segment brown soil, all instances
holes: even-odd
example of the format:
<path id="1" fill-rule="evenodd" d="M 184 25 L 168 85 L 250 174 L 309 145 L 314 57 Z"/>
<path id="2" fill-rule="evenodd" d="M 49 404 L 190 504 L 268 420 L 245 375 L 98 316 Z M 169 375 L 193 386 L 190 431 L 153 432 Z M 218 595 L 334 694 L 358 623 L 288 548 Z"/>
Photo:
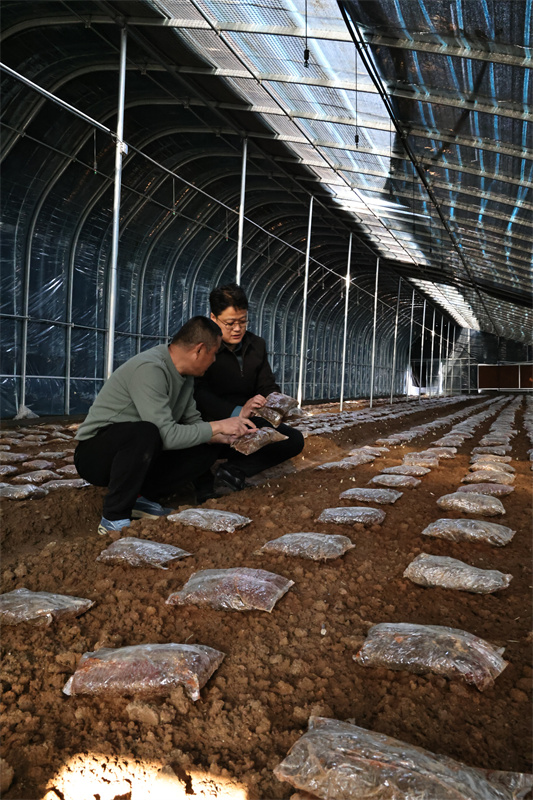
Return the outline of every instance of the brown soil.
<path id="1" fill-rule="evenodd" d="M 251 516 L 253 524 L 233 534 L 214 534 L 162 520 L 133 522 L 130 534 L 175 544 L 194 554 L 165 571 L 106 566 L 94 560 L 110 540 L 96 535 L 103 492 L 96 488 L 58 492 L 33 501 L 6 501 L 3 505 L 2 592 L 21 587 L 93 598 L 97 605 L 75 621 L 56 622 L 46 629 L 22 625 L 4 629 L 2 641 L 2 755 L 14 769 L 15 777 L 4 798 L 59 800 L 140 800 L 144 798 L 212 797 L 245 800 L 291 797 L 291 788 L 273 777 L 273 769 L 304 730 L 311 713 L 346 720 L 483 768 L 524 771 L 531 769 L 531 479 L 524 432 L 513 439 L 513 463 L 516 468 L 515 492 L 503 499 L 507 516 L 496 519 L 518 531 L 508 547 L 446 542 L 420 536 L 420 530 L 443 514 L 434 501 L 443 494 L 454 491 L 467 471 L 469 452 L 490 425 L 490 419 L 452 460 L 445 460 L 393 506 L 385 506 L 386 522 L 370 529 L 315 523 L 324 507 L 343 505 L 338 493 L 351 486 L 363 486 L 383 467 L 399 464 L 404 453 L 424 448 L 442 433 L 391 450 L 384 459 L 346 471 L 322 472 L 299 468 L 336 458 L 355 444 L 372 443 L 376 438 L 436 416 L 422 412 L 395 423 L 359 426 L 327 437 L 309 437 L 298 471 L 205 505 Z M 66 697 L 61 690 L 83 653 L 100 647 L 171 641 L 204 643 L 226 652 L 226 658 L 194 704 L 179 691 L 169 696 L 142 698 Z M 360 667 L 352 661 L 371 624 L 387 620 L 456 626 L 504 647 L 509 666 L 483 694 L 462 680 Z M 198 569 L 235 566 L 263 567 L 296 581 L 270 614 L 165 606 L 164 599 Z M 495 568 L 514 576 L 509 589 L 490 596 L 418 587 L 401 576 L 406 566 L 419 552 L 451 556 L 480 567 Z M 342 558 L 328 563 L 253 553 L 265 542 L 286 532 L 307 531 L 348 534 L 357 546 Z M 519 430 L 523 407 L 515 419 Z"/>

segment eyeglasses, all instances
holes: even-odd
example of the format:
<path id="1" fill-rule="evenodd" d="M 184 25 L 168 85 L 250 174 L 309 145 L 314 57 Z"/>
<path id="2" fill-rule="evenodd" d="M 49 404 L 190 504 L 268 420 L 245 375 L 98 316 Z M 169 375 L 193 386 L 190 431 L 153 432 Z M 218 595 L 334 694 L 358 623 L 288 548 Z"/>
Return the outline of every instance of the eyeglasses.
<path id="1" fill-rule="evenodd" d="M 225 321 L 218 318 L 220 317 L 216 317 L 217 321 L 227 329 L 230 330 L 234 328 L 239 328 L 239 329 L 247 327 L 248 319 L 247 317 L 243 319 L 237 320 L 231 320 Z"/>

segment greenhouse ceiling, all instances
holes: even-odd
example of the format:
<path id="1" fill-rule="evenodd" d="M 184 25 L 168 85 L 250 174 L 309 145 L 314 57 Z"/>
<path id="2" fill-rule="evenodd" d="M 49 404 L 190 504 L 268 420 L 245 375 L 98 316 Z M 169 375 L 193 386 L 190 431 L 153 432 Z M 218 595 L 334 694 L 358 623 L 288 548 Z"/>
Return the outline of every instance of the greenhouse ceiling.
<path id="1" fill-rule="evenodd" d="M 331 242 L 353 231 L 356 263 L 370 270 L 378 257 L 392 273 L 403 277 L 461 324 L 520 342 L 531 341 L 532 213 L 533 149 L 531 95 L 533 4 L 528 0 L 289 0 L 253 3 L 210 0 L 49 0 L 4 0 L 2 7 L 4 106 L 2 137 L 4 160 L 22 136 L 32 137 L 72 159 L 72 141 L 49 141 L 54 107 L 47 101 L 47 115 L 35 124 L 43 103 L 19 82 L 24 77 L 112 129 L 115 88 L 111 75 L 118 67 L 119 31 L 126 25 L 128 36 L 127 108 L 144 107 L 143 133 L 134 146 L 149 158 L 151 142 L 163 131 L 150 128 L 154 108 L 180 105 L 184 129 L 193 137 L 208 131 L 220 140 L 220 158 L 232 147 L 237 157 L 241 139 L 250 143 L 250 156 L 263 172 L 266 192 L 283 189 L 291 203 L 286 212 L 301 217 L 293 224 L 303 231 L 309 195 L 316 199 L 324 229 L 329 229 L 327 271 L 336 277 L 345 273 L 345 254 Z M 152 176 L 138 174 L 137 191 L 148 192 Z M 285 241 L 280 215 L 268 229 Z M 211 199 L 208 180 L 202 184 L 208 206 Z M 130 144 L 134 134 L 126 123 L 125 140 Z M 246 207 L 247 220 L 254 221 L 254 209 Z"/>

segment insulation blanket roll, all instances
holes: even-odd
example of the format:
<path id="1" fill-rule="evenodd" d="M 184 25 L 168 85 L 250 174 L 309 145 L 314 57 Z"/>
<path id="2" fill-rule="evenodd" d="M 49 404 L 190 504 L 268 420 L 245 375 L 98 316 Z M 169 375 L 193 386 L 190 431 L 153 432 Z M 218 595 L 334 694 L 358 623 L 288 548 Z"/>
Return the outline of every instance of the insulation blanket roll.
<path id="1" fill-rule="evenodd" d="M 147 644 L 118 648 L 103 648 L 95 652 L 88 652 L 83 655 L 76 671 L 67 682 L 63 690 L 66 695 L 91 694 L 120 694 L 161 693 L 170 692 L 179 685 L 183 686 L 193 701 L 199 700 L 200 690 L 222 662 L 225 654 L 213 648 L 199 644 L 188 644 L 168 643 L 166 644 Z"/>
<path id="2" fill-rule="evenodd" d="M 422 553 L 413 560 L 404 571 L 403 575 L 418 585 L 429 587 L 440 587 L 484 594 L 494 592 L 508 587 L 513 575 L 503 573 L 497 570 L 489 570 L 474 567 L 451 557 L 437 556 Z"/>
<path id="3" fill-rule="evenodd" d="M 76 617 L 85 612 L 94 605 L 94 601 L 84 598 L 45 592 L 34 592 L 24 588 L 20 588 L 7 593 L 0 595 L 0 619 L 3 624 L 14 625 L 24 622 L 28 622 L 38 625 L 49 625 L 54 618 L 69 617 Z"/>
<path id="4" fill-rule="evenodd" d="M 278 600 L 294 585 L 293 581 L 274 573 L 262 569 L 244 568 L 210 569 L 199 571 L 191 576 L 181 591 L 170 594 L 165 603 L 169 605 L 185 605 L 208 606 L 212 608 L 241 611 L 256 610 L 271 612 Z"/>
<path id="5" fill-rule="evenodd" d="M 370 628 L 365 642 L 354 659 L 363 666 L 385 667 L 392 670 L 406 670 L 419 674 L 431 672 L 451 678 L 461 675 L 467 683 L 472 683 L 481 691 L 491 686 L 495 679 L 507 666 L 507 662 L 501 657 L 504 648 L 497 648 L 484 640 L 467 632 L 445 626 L 429 626 L 406 623 L 380 623 Z"/>
<path id="6" fill-rule="evenodd" d="M 337 720 L 311 716 L 308 731 L 295 742 L 285 759 L 273 771 L 277 778 L 288 782 L 298 790 L 309 793 L 314 797 L 336 800 L 510 800 L 517 796 L 504 784 L 493 781 L 483 772 L 443 755 L 439 755 L 388 736 Z M 514 783 L 524 782 L 518 780 L 523 776 L 517 775 Z"/>

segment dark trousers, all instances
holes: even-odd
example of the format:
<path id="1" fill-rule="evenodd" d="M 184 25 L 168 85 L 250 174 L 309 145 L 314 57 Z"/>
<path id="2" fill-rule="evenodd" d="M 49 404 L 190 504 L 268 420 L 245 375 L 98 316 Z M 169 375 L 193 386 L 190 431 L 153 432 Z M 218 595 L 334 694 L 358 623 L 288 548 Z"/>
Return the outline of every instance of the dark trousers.
<path id="1" fill-rule="evenodd" d="M 155 501 L 171 494 L 180 486 L 192 480 L 209 469 L 220 455 L 221 446 L 205 444 L 179 450 L 163 450 L 161 437 L 157 426 L 149 422 L 114 423 L 102 429 L 93 437 L 78 443 L 74 456 L 74 461 L 79 475 L 93 485 L 109 487 L 104 500 L 103 516 L 111 521 L 130 517 L 132 509 L 139 495 Z"/>
<path id="2" fill-rule="evenodd" d="M 227 445 L 223 445 L 219 457 L 227 458 L 227 467 L 235 466 L 243 472 L 246 477 L 250 477 L 266 469 L 279 464 L 297 455 L 304 449 L 304 438 L 301 432 L 283 423 L 276 429 L 282 434 L 288 437 L 287 440 L 273 443 L 262 448 L 250 455 L 243 455 Z M 267 427 L 274 427 L 267 420 L 253 416 L 252 421 L 258 428 Z"/>

